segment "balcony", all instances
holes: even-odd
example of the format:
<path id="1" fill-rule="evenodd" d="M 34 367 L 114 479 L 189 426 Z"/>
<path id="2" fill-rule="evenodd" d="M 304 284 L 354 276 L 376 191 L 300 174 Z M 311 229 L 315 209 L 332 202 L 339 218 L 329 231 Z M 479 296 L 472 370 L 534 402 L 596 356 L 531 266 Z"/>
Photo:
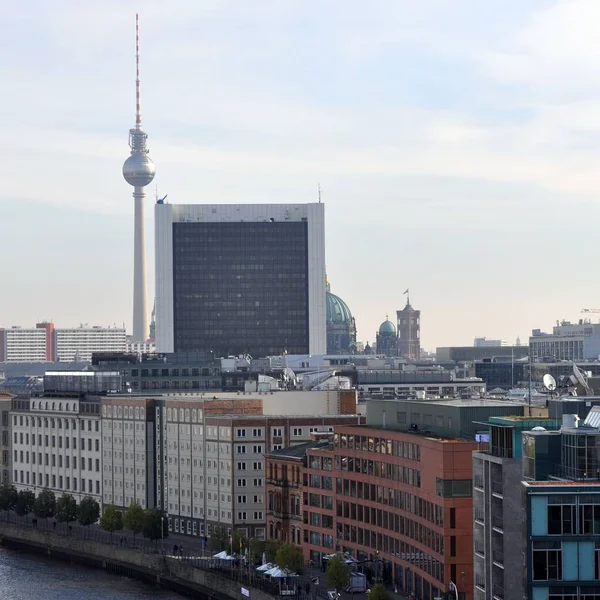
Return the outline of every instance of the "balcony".
<path id="1" fill-rule="evenodd" d="M 266 482 L 267 484 L 279 487 L 285 488 L 289 487 L 298 488 L 300 483 L 286 479 L 278 479 L 266 477 Z"/>
<path id="2" fill-rule="evenodd" d="M 484 489 L 483 476 L 481 475 L 475 475 L 473 478 L 473 484 L 475 489 L 481 491 L 485 490 Z"/>
<path id="3" fill-rule="evenodd" d="M 503 533 L 503 519 L 504 518 L 495 516 L 493 517 L 492 518 L 492 526 L 494 530 Z"/>
<path id="4" fill-rule="evenodd" d="M 483 558 L 485 558 L 485 550 L 483 544 L 475 544 L 474 549 L 475 547 L 475 554 Z"/>
<path id="5" fill-rule="evenodd" d="M 496 584 L 494 585 L 493 586 L 493 600 L 504 600 L 505 596 L 504 595 L 504 590 L 502 586 Z"/>
<path id="6" fill-rule="evenodd" d="M 485 593 L 486 587 L 484 578 L 477 576 L 475 582 L 475 586 L 479 589 Z"/>
<path id="7" fill-rule="evenodd" d="M 474 518 L 475 522 L 484 525 L 484 511 L 481 509 L 475 509 L 474 512 Z"/>
<path id="8" fill-rule="evenodd" d="M 492 481 L 491 486 L 492 494 L 500 498 L 503 498 L 503 486 L 501 481 Z"/>
<path id="9" fill-rule="evenodd" d="M 503 551 L 498 550 L 494 550 L 492 553 L 492 559 L 493 563 L 503 569 L 504 567 L 504 560 Z"/>

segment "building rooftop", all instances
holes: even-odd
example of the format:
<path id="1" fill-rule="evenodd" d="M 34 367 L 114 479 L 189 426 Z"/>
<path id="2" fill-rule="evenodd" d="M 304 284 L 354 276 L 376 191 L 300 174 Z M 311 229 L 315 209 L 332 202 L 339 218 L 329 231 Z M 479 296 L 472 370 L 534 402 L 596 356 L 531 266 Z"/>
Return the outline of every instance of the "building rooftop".
<path id="1" fill-rule="evenodd" d="M 549 480 L 545 481 L 524 481 L 521 483 L 527 487 L 562 487 L 566 486 L 573 487 L 600 487 L 600 481 L 584 480 L 573 481 L 559 480 Z"/>
<path id="2" fill-rule="evenodd" d="M 326 439 L 323 440 L 315 440 L 305 443 L 269 452 L 265 452 L 263 456 L 266 456 L 296 458 L 303 458 L 308 450 L 328 447 L 330 445 L 330 441 Z"/>

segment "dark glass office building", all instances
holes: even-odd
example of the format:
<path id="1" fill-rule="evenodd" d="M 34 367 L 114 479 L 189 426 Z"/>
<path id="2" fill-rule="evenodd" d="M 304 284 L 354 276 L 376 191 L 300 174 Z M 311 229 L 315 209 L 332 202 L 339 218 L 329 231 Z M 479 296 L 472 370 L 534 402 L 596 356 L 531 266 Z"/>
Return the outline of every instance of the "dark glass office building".
<path id="1" fill-rule="evenodd" d="M 156 335 L 157 350 L 167 352 L 213 352 L 215 356 L 249 354 L 255 357 L 283 354 L 325 353 L 325 298 L 323 205 L 156 205 L 157 272 Z"/>

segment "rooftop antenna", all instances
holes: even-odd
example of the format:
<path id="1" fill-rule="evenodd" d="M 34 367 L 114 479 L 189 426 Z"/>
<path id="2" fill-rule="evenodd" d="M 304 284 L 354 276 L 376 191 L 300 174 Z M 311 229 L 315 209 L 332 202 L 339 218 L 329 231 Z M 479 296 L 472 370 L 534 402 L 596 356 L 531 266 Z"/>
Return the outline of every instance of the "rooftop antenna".
<path id="1" fill-rule="evenodd" d="M 319 182 L 318 184 L 318 198 L 320 204 L 321 202 L 321 187 Z"/>

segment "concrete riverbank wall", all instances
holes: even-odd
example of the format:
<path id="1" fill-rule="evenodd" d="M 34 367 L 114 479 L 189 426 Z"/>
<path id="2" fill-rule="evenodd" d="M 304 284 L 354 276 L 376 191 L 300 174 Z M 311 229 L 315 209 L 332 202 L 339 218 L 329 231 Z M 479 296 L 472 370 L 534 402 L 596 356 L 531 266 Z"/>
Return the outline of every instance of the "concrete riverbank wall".
<path id="1" fill-rule="evenodd" d="M 25 527 L 9 523 L 0 523 L 0 543 L 7 548 L 32 552 L 67 561 L 105 570 L 117 574 L 126 576 L 195 598 L 206 600 L 273 600 L 273 596 L 262 590 L 254 588 L 223 576 L 208 569 L 197 568 L 179 557 L 172 557 L 157 553 L 151 554 L 131 548 L 123 548 L 116 545 L 110 546 L 91 540 L 83 540 L 59 534 L 52 531 Z"/>

